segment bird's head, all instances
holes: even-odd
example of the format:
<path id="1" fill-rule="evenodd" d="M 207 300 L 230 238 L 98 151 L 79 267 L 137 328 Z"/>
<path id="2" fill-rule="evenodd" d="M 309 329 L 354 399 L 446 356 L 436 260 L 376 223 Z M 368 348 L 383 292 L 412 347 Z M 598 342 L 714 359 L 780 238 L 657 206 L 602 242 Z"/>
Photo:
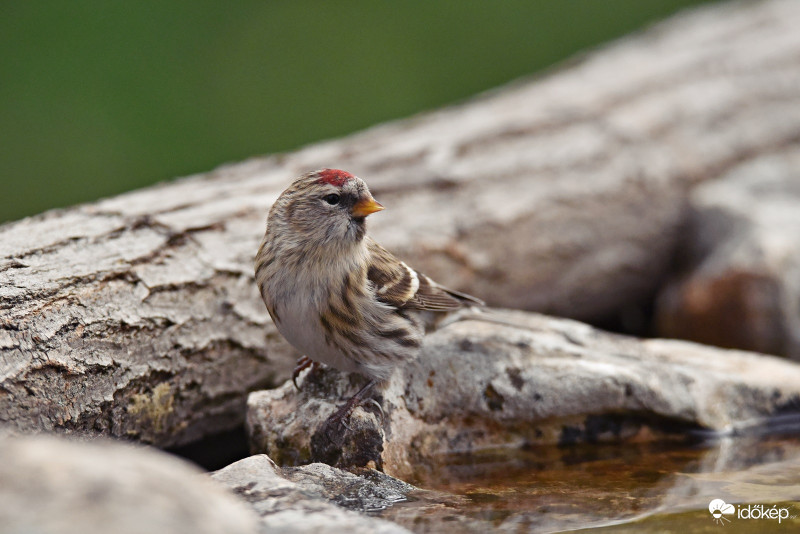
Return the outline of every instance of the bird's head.
<path id="1" fill-rule="evenodd" d="M 365 234 L 365 217 L 384 208 L 372 196 L 365 182 L 359 178 L 345 171 L 333 169 L 322 169 L 304 175 L 296 180 L 281 196 L 276 203 L 282 213 L 280 215 L 296 239 L 307 239 L 313 245 L 337 244 L 342 245 L 360 242 Z"/>

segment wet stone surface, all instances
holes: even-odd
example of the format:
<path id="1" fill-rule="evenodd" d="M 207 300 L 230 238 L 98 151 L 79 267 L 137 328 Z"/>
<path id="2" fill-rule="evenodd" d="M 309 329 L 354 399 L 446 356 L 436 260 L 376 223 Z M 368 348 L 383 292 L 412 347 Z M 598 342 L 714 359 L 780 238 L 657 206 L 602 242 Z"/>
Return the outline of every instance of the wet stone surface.
<path id="1" fill-rule="evenodd" d="M 375 517 L 374 513 L 405 499 L 405 495 L 412 487 L 400 481 L 376 472 L 351 473 L 318 463 L 295 468 L 279 468 L 267 455 L 256 455 L 244 459 L 213 473 L 211 478 L 227 487 L 250 504 L 261 519 L 261 532 L 309 533 L 326 531 L 331 532 L 398 534 L 408 534 L 407 530 L 392 522 Z"/>

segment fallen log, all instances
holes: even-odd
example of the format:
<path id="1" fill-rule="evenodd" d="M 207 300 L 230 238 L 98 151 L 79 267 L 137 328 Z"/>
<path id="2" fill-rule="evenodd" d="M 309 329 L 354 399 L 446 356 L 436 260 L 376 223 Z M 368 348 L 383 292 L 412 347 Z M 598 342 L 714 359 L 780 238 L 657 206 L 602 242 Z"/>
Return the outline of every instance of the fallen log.
<path id="1" fill-rule="evenodd" d="M 681 231 L 688 189 L 752 158 L 800 145 L 800 32 L 796 32 L 800 4 L 788 0 L 717 5 L 686 14 L 607 47 L 543 78 L 519 82 L 459 105 L 283 155 L 255 159 L 197 176 L 69 209 L 52 211 L 0 227 L 0 422 L 23 431 L 58 429 L 129 437 L 169 447 L 242 424 L 246 392 L 280 383 L 296 355 L 271 325 L 253 283 L 252 262 L 269 205 L 296 174 L 323 166 L 344 168 L 365 178 L 387 210 L 373 217 L 371 231 L 379 241 L 439 281 L 481 297 L 491 304 L 535 310 L 587 320 L 629 315 L 654 294 L 667 273 Z"/>

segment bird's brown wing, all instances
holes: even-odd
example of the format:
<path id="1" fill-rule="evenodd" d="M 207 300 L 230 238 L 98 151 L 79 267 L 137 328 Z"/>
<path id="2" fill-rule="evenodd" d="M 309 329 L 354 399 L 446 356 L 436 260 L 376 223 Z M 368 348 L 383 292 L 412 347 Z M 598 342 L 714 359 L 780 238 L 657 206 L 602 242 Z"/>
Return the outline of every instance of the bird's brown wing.
<path id="1" fill-rule="evenodd" d="M 367 238 L 367 245 L 370 255 L 367 277 L 373 283 L 377 299 L 381 302 L 400 308 L 410 308 L 434 311 L 452 311 L 468 305 L 485 305 L 482 301 L 472 296 L 442 287 L 423 274 L 409 267 L 370 238 Z"/>

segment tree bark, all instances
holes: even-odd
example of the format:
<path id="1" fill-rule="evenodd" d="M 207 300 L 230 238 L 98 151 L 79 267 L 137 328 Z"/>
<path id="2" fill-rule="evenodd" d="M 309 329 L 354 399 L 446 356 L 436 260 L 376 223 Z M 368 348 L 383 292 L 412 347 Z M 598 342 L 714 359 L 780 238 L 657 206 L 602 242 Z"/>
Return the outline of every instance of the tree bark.
<path id="1" fill-rule="evenodd" d="M 270 204 L 298 173 L 321 167 L 341 167 L 364 178 L 387 210 L 370 218 L 370 232 L 384 245 L 440 282 L 483 298 L 489 303 L 597 321 L 638 306 L 655 292 L 665 276 L 682 227 L 689 188 L 759 155 L 783 151 L 800 144 L 800 3 L 789 0 L 717 5 L 685 14 L 594 53 L 542 78 L 516 83 L 463 104 L 282 155 L 254 159 L 197 176 L 73 208 L 51 212 L 0 227 L 0 419 L 21 430 L 66 429 L 126 436 L 169 447 L 242 423 L 245 393 L 285 378 L 295 354 L 270 323 L 253 282 L 252 263 Z"/>

